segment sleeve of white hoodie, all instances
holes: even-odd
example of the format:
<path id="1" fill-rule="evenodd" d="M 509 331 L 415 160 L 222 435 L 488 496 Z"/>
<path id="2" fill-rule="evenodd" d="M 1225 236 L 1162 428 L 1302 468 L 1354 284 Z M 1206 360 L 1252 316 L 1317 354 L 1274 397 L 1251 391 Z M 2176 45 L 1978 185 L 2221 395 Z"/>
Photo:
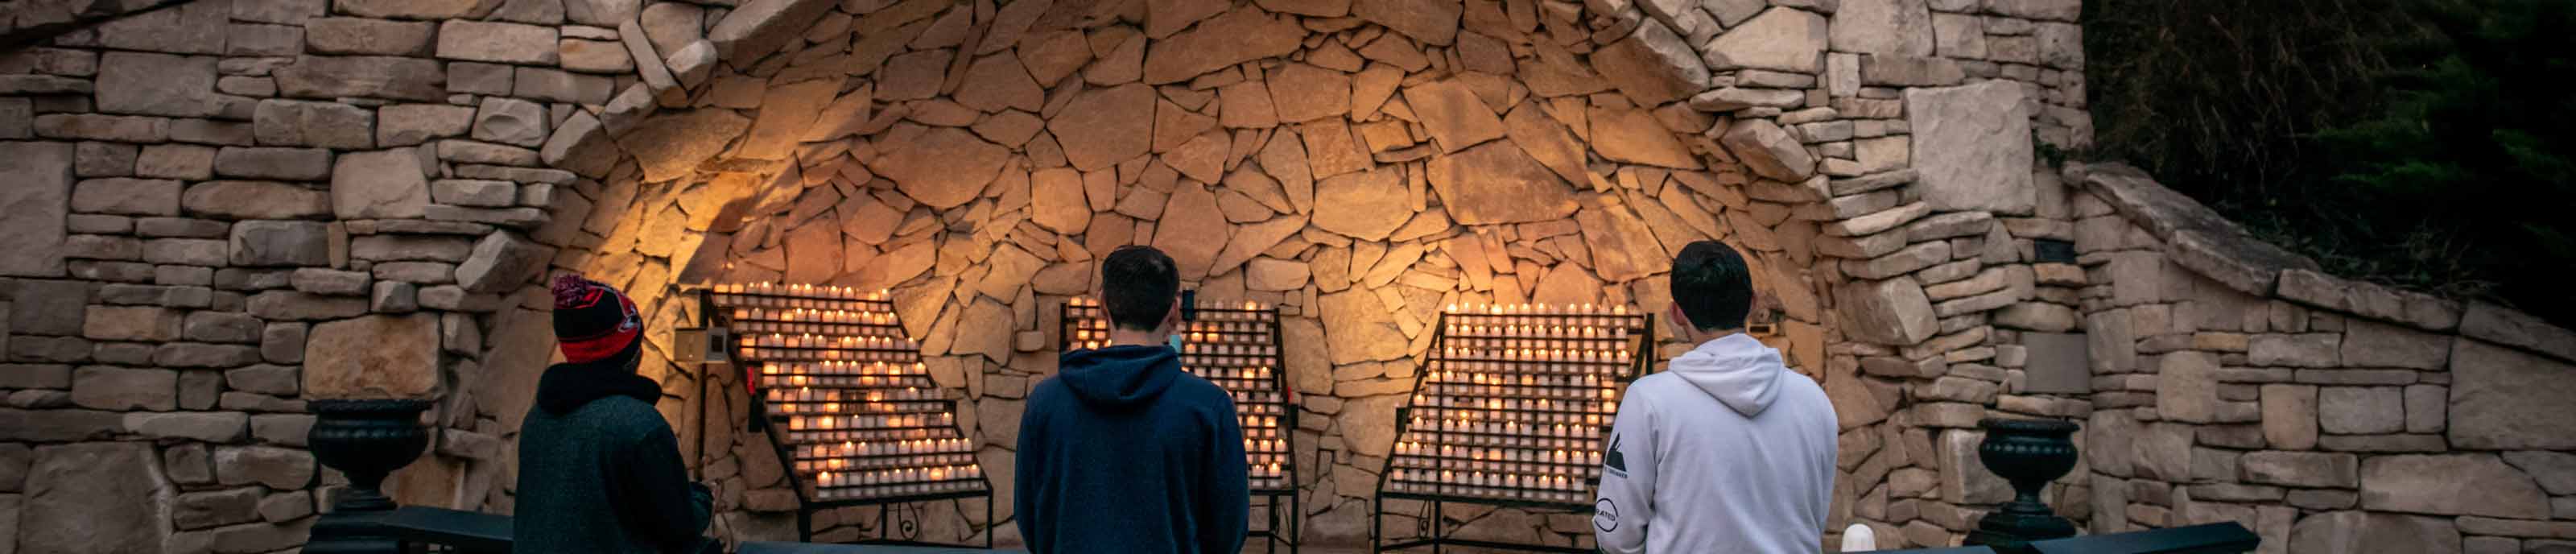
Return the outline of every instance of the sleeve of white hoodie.
<path id="1" fill-rule="evenodd" d="M 1645 552 L 1648 535 L 1646 527 L 1655 515 L 1653 500 L 1657 482 L 1656 435 L 1657 429 L 1656 412 L 1642 394 L 1633 392 L 1623 401 L 1614 419 L 1613 432 L 1603 450 L 1603 468 L 1594 520 L 1597 546 L 1601 551 L 1613 554 L 1632 554 Z"/>

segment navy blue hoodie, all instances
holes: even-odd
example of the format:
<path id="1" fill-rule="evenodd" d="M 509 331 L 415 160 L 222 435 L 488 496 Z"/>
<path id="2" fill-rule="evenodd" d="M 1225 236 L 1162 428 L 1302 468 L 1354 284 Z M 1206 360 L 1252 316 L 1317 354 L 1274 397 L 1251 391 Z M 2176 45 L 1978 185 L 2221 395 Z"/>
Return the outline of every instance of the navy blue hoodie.
<path id="1" fill-rule="evenodd" d="M 1127 346 L 1069 352 L 1061 357 L 1059 375 L 1044 380 L 1029 394 L 1017 445 L 1015 511 L 1021 532 L 1032 553 L 1237 553 L 1242 548 L 1248 523 L 1249 493 L 1243 439 L 1231 397 L 1221 387 L 1182 371 L 1176 352 L 1165 346 Z"/>

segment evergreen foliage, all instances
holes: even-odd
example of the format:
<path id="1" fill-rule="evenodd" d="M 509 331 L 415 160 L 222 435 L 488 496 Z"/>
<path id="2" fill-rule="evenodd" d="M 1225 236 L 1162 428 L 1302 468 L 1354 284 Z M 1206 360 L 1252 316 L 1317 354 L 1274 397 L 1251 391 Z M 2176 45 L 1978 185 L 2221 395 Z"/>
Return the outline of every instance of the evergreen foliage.
<path id="1" fill-rule="evenodd" d="M 2565 83 L 2576 63 L 2576 3 L 2565 0 L 2290 0 L 2246 3 L 2197 0 L 2098 0 L 2087 5 L 2089 76 L 2102 147 L 2091 157 L 2134 161 L 2174 187 L 2237 219 L 2265 238 L 2316 258 L 2334 273 L 2463 297 L 2495 300 L 2564 324 L 2576 321 L 2576 292 L 2558 285 L 2576 266 L 2576 129 L 2576 102 Z"/>

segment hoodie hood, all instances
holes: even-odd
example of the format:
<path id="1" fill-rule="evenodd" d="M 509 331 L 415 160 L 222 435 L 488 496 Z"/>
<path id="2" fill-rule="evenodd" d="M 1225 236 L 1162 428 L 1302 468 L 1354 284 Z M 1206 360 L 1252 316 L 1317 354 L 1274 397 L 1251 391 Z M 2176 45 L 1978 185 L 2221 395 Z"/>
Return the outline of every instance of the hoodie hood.
<path id="1" fill-rule="evenodd" d="M 1091 350 L 1080 350 L 1065 354 L 1060 361 L 1060 379 L 1074 395 L 1087 405 L 1104 409 L 1122 409 L 1149 402 L 1160 396 L 1182 373 L 1177 352 L 1165 346 L 1121 345 Z"/>
<path id="2" fill-rule="evenodd" d="M 639 340 L 609 358 L 585 363 L 565 363 L 549 366 L 541 376 L 536 397 L 537 404 L 548 413 L 559 416 L 570 413 L 597 399 L 613 396 L 629 396 L 651 405 L 660 401 L 661 387 L 657 382 L 636 373 L 634 364 L 639 354 Z"/>
<path id="3" fill-rule="evenodd" d="M 1754 417 L 1769 407 L 1779 395 L 1781 378 L 1787 371 L 1778 351 L 1745 334 L 1737 333 L 1709 341 L 1670 361 L 1666 372 L 1677 376 L 1746 417 Z"/>

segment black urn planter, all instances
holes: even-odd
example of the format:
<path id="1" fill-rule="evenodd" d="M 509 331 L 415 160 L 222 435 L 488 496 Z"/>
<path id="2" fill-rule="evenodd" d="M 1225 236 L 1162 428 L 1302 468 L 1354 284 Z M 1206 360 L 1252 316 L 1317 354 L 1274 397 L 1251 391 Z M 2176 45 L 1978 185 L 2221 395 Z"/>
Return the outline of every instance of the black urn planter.
<path id="1" fill-rule="evenodd" d="M 350 480 L 350 486 L 333 504 L 334 511 L 345 512 L 391 510 L 396 504 L 381 491 L 383 480 L 392 472 L 414 461 L 429 445 L 428 431 L 419 423 L 419 416 L 432 405 L 429 400 L 344 399 L 309 401 L 307 407 L 318 416 L 308 435 L 308 444 L 320 464 L 342 472 Z"/>
<path id="2" fill-rule="evenodd" d="M 2028 552 L 2028 542 L 2074 536 L 2077 530 L 2070 520 L 2056 515 L 2044 502 L 2041 493 L 2049 482 L 2069 472 L 2078 462 L 2078 452 L 2070 437 L 2079 426 L 2067 420 L 1987 418 L 1979 423 L 1986 434 L 1978 449 L 1980 462 L 1991 471 L 2009 481 L 2015 492 L 2015 498 L 1982 518 L 1963 544 L 1992 546 L 1999 552 Z"/>

